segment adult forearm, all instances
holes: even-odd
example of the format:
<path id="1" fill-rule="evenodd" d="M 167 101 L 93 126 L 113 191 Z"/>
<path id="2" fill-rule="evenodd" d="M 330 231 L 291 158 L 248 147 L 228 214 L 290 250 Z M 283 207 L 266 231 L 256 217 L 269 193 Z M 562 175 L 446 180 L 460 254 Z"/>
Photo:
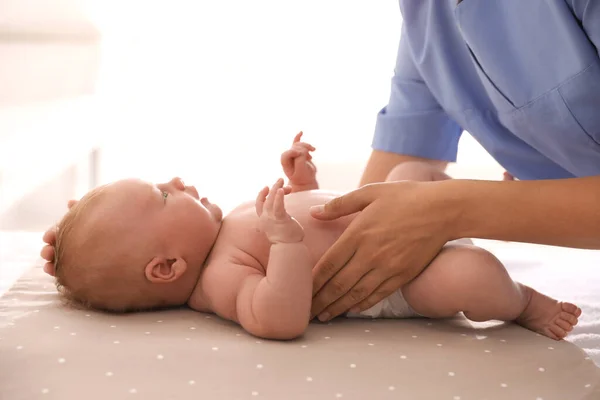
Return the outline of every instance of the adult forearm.
<path id="1" fill-rule="evenodd" d="M 460 180 L 437 182 L 445 194 L 441 197 L 448 201 L 450 222 L 446 227 L 454 238 L 465 237 L 503 240 L 590 249 L 600 249 L 600 176 L 593 177 L 555 180 L 533 181 L 510 181 L 506 182 Z"/>
<path id="2" fill-rule="evenodd" d="M 397 165 L 409 161 L 418 161 L 430 163 L 438 168 L 443 172 L 447 166 L 447 162 L 443 161 L 428 159 L 412 156 L 404 155 L 388 152 L 373 150 L 370 156 L 362 175 L 359 185 L 361 187 L 367 184 L 381 182 L 385 181 L 389 173 Z"/>

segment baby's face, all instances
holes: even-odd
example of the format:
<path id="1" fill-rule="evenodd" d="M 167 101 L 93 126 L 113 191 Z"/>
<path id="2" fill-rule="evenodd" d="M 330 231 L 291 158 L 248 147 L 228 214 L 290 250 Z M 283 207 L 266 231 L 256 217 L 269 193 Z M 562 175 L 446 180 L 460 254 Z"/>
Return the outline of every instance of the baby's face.
<path id="1" fill-rule="evenodd" d="M 161 256 L 168 258 L 183 257 L 190 263 L 202 263 L 208 254 L 217 237 L 222 218 L 222 210 L 216 205 L 212 204 L 205 198 L 200 198 L 196 189 L 192 186 L 185 186 L 181 179 L 175 178 L 166 183 L 156 184 L 134 179 L 122 180 L 106 186 L 106 194 L 102 203 L 103 214 L 115 222 L 135 227 L 135 234 L 143 237 L 142 241 L 131 238 L 115 238 L 115 245 L 129 246 L 127 248 L 139 247 L 141 242 L 145 248 L 135 248 L 135 251 L 150 257 Z"/>

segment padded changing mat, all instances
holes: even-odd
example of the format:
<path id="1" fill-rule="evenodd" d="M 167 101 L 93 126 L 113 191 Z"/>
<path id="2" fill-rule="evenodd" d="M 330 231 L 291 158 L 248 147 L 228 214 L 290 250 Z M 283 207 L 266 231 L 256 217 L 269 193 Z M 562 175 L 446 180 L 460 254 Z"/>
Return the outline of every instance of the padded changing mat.
<path id="1" fill-rule="evenodd" d="M 555 342 L 512 324 L 472 324 L 461 318 L 443 321 L 421 319 L 384 321 L 339 319 L 327 324 L 313 323 L 302 339 L 285 342 L 260 340 L 247 334 L 236 325 L 215 317 L 183 309 L 126 315 L 112 315 L 68 308 L 61 304 L 51 279 L 35 265 L 0 300 L 0 400 L 57 399 L 161 399 L 265 399 L 269 400 L 320 399 L 461 399 L 534 399 L 554 400 L 600 399 L 600 371 L 584 351 L 568 341 Z"/>

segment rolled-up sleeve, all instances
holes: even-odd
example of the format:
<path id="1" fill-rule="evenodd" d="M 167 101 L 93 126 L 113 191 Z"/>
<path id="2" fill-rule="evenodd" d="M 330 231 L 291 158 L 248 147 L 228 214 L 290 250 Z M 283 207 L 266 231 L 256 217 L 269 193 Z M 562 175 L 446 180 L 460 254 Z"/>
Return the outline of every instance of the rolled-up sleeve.
<path id="1" fill-rule="evenodd" d="M 407 38 L 403 30 L 399 45 L 394 74 L 392 81 L 390 98 L 388 104 L 378 113 L 372 145 L 373 149 L 377 150 L 452 162 L 456 161 L 458 142 L 462 131 L 461 127 L 446 114 L 434 97 L 421 77 L 418 70 L 415 66 Z"/>

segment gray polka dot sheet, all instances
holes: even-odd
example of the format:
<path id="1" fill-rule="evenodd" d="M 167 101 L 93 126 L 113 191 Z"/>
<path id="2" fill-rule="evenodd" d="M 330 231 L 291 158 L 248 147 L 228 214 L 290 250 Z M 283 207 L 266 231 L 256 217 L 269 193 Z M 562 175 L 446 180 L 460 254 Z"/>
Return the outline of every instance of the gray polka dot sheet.
<path id="1" fill-rule="evenodd" d="M 236 325 L 213 316 L 182 309 L 126 315 L 113 315 L 69 308 L 61 304 L 50 277 L 42 273 L 40 261 L 33 257 L 28 270 L 0 299 L 0 400 L 49 399 L 145 399 L 149 400 L 204 399 L 294 400 L 299 399 L 418 399 L 481 400 L 508 399 L 555 400 L 600 399 L 600 370 L 594 363 L 595 348 L 585 348 L 587 342 L 554 341 L 514 325 L 495 322 L 475 324 L 459 318 L 444 321 L 423 319 L 391 320 L 339 319 L 327 324 L 313 323 L 304 337 L 291 341 L 267 341 L 250 336 Z M 514 267 L 526 278 L 539 265 L 513 262 Z M 562 285 L 571 283 L 567 277 L 538 272 L 548 281 L 557 280 Z M 587 328 L 573 335 L 594 336 L 593 332 L 584 333 L 594 322 L 582 319 Z"/>

